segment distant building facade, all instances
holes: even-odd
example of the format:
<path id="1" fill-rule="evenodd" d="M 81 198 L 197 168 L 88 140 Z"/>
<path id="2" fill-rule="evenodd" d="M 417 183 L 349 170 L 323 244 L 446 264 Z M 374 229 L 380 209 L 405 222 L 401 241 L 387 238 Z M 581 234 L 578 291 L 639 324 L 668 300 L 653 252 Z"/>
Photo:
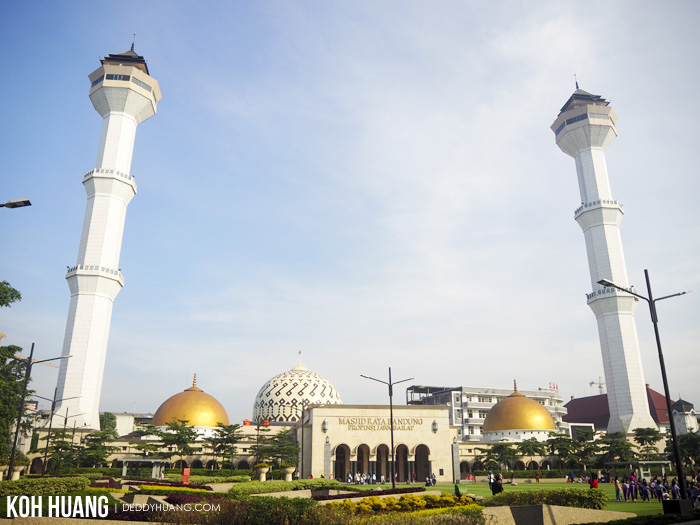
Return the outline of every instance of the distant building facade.
<path id="1" fill-rule="evenodd" d="M 443 405 L 449 407 L 450 425 L 458 426 L 458 439 L 463 442 L 480 442 L 485 441 L 484 430 L 484 422 L 490 410 L 500 401 L 508 397 L 514 392 L 510 389 L 486 387 L 450 387 L 413 385 L 407 388 L 407 405 Z M 568 413 L 563 404 L 563 400 L 556 388 L 540 388 L 533 391 L 523 389 L 520 393 L 542 405 L 550 414 L 555 426 L 554 432 L 569 434 L 569 427 L 563 417 Z"/>

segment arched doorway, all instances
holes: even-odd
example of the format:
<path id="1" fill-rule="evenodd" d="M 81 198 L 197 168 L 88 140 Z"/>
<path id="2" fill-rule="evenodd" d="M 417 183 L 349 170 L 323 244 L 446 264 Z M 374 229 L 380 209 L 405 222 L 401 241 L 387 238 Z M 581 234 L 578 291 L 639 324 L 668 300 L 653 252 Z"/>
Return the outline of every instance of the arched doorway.
<path id="1" fill-rule="evenodd" d="M 469 463 L 465 461 L 460 463 L 460 479 L 468 479 L 468 477 L 471 473 L 471 469 Z"/>
<path id="2" fill-rule="evenodd" d="M 218 464 L 217 464 L 216 460 L 209 460 L 206 465 L 206 468 L 210 470 L 214 470 L 218 468 Z"/>
<path id="3" fill-rule="evenodd" d="M 472 466 L 472 472 L 482 470 L 484 470 L 484 466 L 482 462 L 480 461 L 475 461 Z"/>
<path id="4" fill-rule="evenodd" d="M 201 460 L 193 460 L 191 463 L 190 467 L 193 469 L 201 469 L 203 468 L 203 464 Z"/>
<path id="5" fill-rule="evenodd" d="M 242 470 L 249 470 L 250 468 L 248 461 L 242 460 L 237 464 L 236 468 Z"/>
<path id="6" fill-rule="evenodd" d="M 396 447 L 396 455 L 395 459 L 396 465 L 395 467 L 397 476 L 396 477 L 399 482 L 404 482 L 408 481 L 408 447 L 402 444 Z"/>
<path id="7" fill-rule="evenodd" d="M 180 469 L 187 468 L 187 462 L 181 459 L 174 463 L 173 468 Z"/>
<path id="8" fill-rule="evenodd" d="M 533 460 L 527 465 L 527 469 L 530 470 L 538 470 L 539 468 L 539 466 L 537 462 Z"/>
<path id="9" fill-rule="evenodd" d="M 38 457 L 31 461 L 30 472 L 32 474 L 43 474 L 43 460 L 39 457 Z"/>
<path id="10" fill-rule="evenodd" d="M 369 474 L 369 458 L 370 450 L 368 445 L 364 444 L 358 446 L 357 455 L 357 472 L 361 474 Z"/>
<path id="11" fill-rule="evenodd" d="M 390 482 L 390 455 L 389 446 L 382 444 L 377 447 L 377 478 L 379 482 L 383 479 Z"/>
<path id="12" fill-rule="evenodd" d="M 516 461 L 513 467 L 514 470 L 525 470 L 525 463 L 522 461 Z"/>
<path id="13" fill-rule="evenodd" d="M 342 444 L 337 446 L 335 451 L 334 474 L 335 479 L 342 481 L 347 481 L 347 477 L 350 470 L 350 450 L 347 444 Z"/>
<path id="14" fill-rule="evenodd" d="M 430 453 L 429 448 L 425 445 L 422 444 L 416 447 L 415 456 L 415 469 L 417 481 L 421 482 L 431 475 L 430 462 L 429 457 Z"/>

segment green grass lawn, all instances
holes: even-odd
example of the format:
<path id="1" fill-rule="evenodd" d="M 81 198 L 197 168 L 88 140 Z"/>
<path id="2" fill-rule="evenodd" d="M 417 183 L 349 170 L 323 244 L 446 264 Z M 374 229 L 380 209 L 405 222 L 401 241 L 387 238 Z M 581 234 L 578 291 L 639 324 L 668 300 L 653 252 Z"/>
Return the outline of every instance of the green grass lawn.
<path id="1" fill-rule="evenodd" d="M 640 499 L 636 502 L 617 502 L 615 498 L 615 490 L 613 484 L 606 483 L 600 485 L 598 490 L 601 490 L 608 495 L 608 503 L 604 510 L 635 513 L 640 516 L 654 515 L 663 513 L 662 504 L 657 500 L 653 500 L 649 503 L 642 503 Z M 579 488 L 590 490 L 586 484 L 580 483 L 573 484 L 564 482 L 558 483 L 520 483 L 516 486 L 512 486 L 508 484 L 504 484 L 504 491 L 541 490 L 565 488 Z M 492 496 L 487 483 L 476 483 L 478 484 L 459 485 L 461 493 L 468 493 L 486 497 Z M 454 485 L 446 484 L 438 484 L 436 488 L 445 492 L 454 492 Z"/>

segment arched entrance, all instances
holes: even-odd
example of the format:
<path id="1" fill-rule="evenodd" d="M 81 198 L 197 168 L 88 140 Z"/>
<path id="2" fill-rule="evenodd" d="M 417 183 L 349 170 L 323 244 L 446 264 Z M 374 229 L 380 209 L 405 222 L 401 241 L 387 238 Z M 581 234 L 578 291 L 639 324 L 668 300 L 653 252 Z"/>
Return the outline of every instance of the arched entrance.
<path id="1" fill-rule="evenodd" d="M 469 463 L 465 461 L 460 463 L 460 479 L 468 479 L 468 477 L 471 473 L 471 469 Z"/>
<path id="2" fill-rule="evenodd" d="M 248 461 L 242 460 L 237 464 L 236 468 L 242 470 L 249 470 L 250 468 Z"/>
<path id="3" fill-rule="evenodd" d="M 408 447 L 402 444 L 396 447 L 396 457 L 395 455 L 397 480 L 400 482 L 408 482 Z"/>
<path id="4" fill-rule="evenodd" d="M 193 460 L 191 463 L 190 467 L 193 469 L 199 469 L 203 468 L 203 465 L 201 460 Z"/>
<path id="5" fill-rule="evenodd" d="M 39 457 L 38 457 L 31 461 L 30 472 L 32 474 L 43 474 L 43 460 Z"/>
<path id="6" fill-rule="evenodd" d="M 527 469 L 530 470 L 538 470 L 539 468 L 538 464 L 536 461 L 532 460 L 527 466 Z"/>
<path id="7" fill-rule="evenodd" d="M 358 473 L 363 474 L 369 474 L 369 456 L 370 450 L 368 445 L 364 444 L 358 446 L 357 455 L 357 464 L 356 468 Z"/>
<path id="8" fill-rule="evenodd" d="M 337 446 L 335 451 L 334 474 L 335 479 L 343 481 L 347 481 L 347 477 L 350 470 L 350 450 L 347 444 L 342 444 Z"/>
<path id="9" fill-rule="evenodd" d="M 526 469 L 525 464 L 523 461 L 516 461 L 513 467 L 514 470 L 524 470 Z"/>
<path id="10" fill-rule="evenodd" d="M 379 482 L 383 479 L 390 482 L 390 468 L 389 463 L 390 455 L 389 446 L 382 444 L 377 447 L 377 478 Z"/>
<path id="11" fill-rule="evenodd" d="M 429 458 L 430 452 L 426 445 L 422 444 L 416 447 L 415 456 L 415 469 L 417 481 L 421 482 L 431 475 L 430 462 Z"/>
<path id="12" fill-rule="evenodd" d="M 217 464 L 216 460 L 209 460 L 206 465 L 206 468 L 210 470 L 214 470 L 218 468 L 218 464 Z"/>
<path id="13" fill-rule="evenodd" d="M 185 460 L 180 459 L 174 463 L 173 468 L 181 469 L 186 468 L 188 466 Z"/>

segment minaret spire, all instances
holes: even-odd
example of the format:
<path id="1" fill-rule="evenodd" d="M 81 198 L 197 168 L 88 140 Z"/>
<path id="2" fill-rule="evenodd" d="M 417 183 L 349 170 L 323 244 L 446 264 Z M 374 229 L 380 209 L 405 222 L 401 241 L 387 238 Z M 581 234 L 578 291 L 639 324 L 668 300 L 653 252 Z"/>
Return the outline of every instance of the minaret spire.
<path id="1" fill-rule="evenodd" d="M 577 90 L 579 89 L 579 85 L 578 83 L 576 74 L 574 74 L 575 82 L 575 86 Z M 133 47 L 132 45 L 132 49 L 133 51 Z"/>
<path id="2" fill-rule="evenodd" d="M 133 52 L 134 52 L 135 37 L 135 33 L 133 33 L 132 43 L 131 46 L 130 50 Z"/>
<path id="3" fill-rule="evenodd" d="M 89 95 L 94 108 L 102 118 L 102 129 L 95 167 L 80 177 L 88 197 L 76 263 L 68 269 L 66 276 L 71 296 L 62 354 L 72 358 L 61 360 L 58 382 L 56 414 L 71 418 L 77 426 L 89 429 L 99 429 L 99 404 L 114 300 L 125 283 L 119 263 L 127 206 L 138 190 L 131 172 L 131 163 L 137 125 L 154 115 L 161 95 L 158 83 L 149 73 L 143 57 L 127 52 L 101 58 L 101 66 L 89 75 L 90 87 Z"/>
<path id="4" fill-rule="evenodd" d="M 583 230 L 588 257 L 592 291 L 587 296 L 587 301 L 597 320 L 610 416 L 607 427 L 607 433 L 618 432 L 631 434 L 635 428 L 656 428 L 656 424 L 650 415 L 634 316 L 637 298 L 597 284 L 602 279 L 610 280 L 625 288 L 629 287 L 620 231 L 623 212 L 621 204 L 613 197 L 607 170 L 605 152 L 617 135 L 617 115 L 606 99 L 577 89 L 562 108 L 552 127 L 558 147 L 575 160 L 579 186 L 581 206 L 575 210 L 574 218 Z"/>

